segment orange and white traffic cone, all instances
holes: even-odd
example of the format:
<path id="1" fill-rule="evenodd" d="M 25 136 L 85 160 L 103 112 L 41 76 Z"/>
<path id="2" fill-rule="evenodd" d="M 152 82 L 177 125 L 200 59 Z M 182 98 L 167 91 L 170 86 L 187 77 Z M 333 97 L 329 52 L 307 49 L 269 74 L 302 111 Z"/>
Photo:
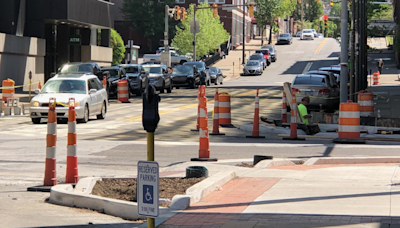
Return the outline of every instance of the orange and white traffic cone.
<path id="1" fill-rule="evenodd" d="M 246 136 L 246 138 L 265 138 L 265 136 L 260 136 L 259 133 L 259 90 L 257 87 L 257 91 L 255 99 L 255 105 L 254 118 L 252 134 L 251 136 Z"/>
<path id="2" fill-rule="evenodd" d="M 198 86 L 197 101 L 198 101 L 197 120 L 196 127 L 195 129 L 191 129 L 191 131 L 199 131 L 200 121 L 200 92 L 201 86 Z"/>
<path id="3" fill-rule="evenodd" d="M 294 91 L 292 91 L 292 100 L 291 115 L 290 132 L 290 137 L 288 138 L 282 138 L 285 140 L 306 140 L 303 138 L 298 138 L 297 135 L 297 108 L 296 95 Z"/>
<path id="4" fill-rule="evenodd" d="M 218 88 L 216 88 L 216 92 L 214 98 L 214 107 L 213 124 L 213 131 L 208 135 L 225 135 L 224 133 L 220 133 L 219 130 L 219 97 Z"/>
<path id="5" fill-rule="evenodd" d="M 287 107 L 286 94 L 283 90 L 282 101 L 282 108 L 281 119 L 282 123 L 287 123 Z"/>
<path id="6" fill-rule="evenodd" d="M 215 158 L 210 158 L 209 139 L 208 130 L 207 103 L 207 99 L 205 95 L 205 87 L 203 84 L 200 89 L 200 116 L 199 143 L 199 158 L 192 158 L 191 161 L 217 161 L 217 159 Z"/>
<path id="7" fill-rule="evenodd" d="M 68 123 L 68 136 L 67 155 L 67 159 L 66 174 L 65 183 L 77 183 L 79 178 L 78 175 L 78 170 L 77 149 L 77 143 L 76 124 L 76 120 L 75 99 L 70 97 L 69 102 Z"/>
<path id="8" fill-rule="evenodd" d="M 49 103 L 48 117 L 47 128 L 47 134 L 46 141 L 47 145 L 46 150 L 45 173 L 44 182 L 43 186 L 53 186 L 57 184 L 56 167 L 56 150 L 57 130 L 57 126 L 56 109 L 55 111 L 56 103 L 56 99 L 54 98 L 50 98 Z"/>

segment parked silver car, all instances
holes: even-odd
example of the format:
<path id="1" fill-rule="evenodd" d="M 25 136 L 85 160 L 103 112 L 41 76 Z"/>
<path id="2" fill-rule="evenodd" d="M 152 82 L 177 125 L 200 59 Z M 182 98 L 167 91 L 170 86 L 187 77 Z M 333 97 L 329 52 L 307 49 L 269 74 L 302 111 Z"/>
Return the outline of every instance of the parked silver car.
<path id="1" fill-rule="evenodd" d="M 167 93 L 171 93 L 172 89 L 172 81 L 166 65 L 160 64 L 147 64 L 142 66 L 145 72 L 149 75 L 149 83 L 150 85 L 154 85 L 156 89 L 160 91 L 160 93 L 164 93 L 164 89 L 165 91 L 166 89 Z"/>
<path id="2" fill-rule="evenodd" d="M 260 66 L 260 62 L 256 60 L 251 60 L 247 62 L 243 69 L 243 75 L 260 75 L 263 73 L 263 69 L 261 64 Z"/>
<path id="3" fill-rule="evenodd" d="M 277 39 L 277 44 L 290 44 L 288 45 L 292 44 L 292 37 L 290 33 L 282 33 L 284 34 L 280 34 Z"/>
<path id="4" fill-rule="evenodd" d="M 312 30 L 310 29 L 303 29 L 301 34 L 300 39 L 303 40 L 309 39 L 314 40 L 314 34 Z"/>
<path id="5" fill-rule="evenodd" d="M 42 90 L 38 89 L 34 92 L 38 94 L 31 99 L 29 111 L 31 120 L 35 124 L 39 124 L 42 118 L 47 118 L 48 116 L 49 102 L 50 98 L 55 98 L 57 103 L 56 107 L 57 117 L 59 119 L 67 119 L 69 107 L 68 106 L 69 98 L 75 98 L 75 103 L 76 117 L 78 122 L 85 123 L 89 121 L 89 116 L 96 115 L 98 119 L 104 119 L 107 111 L 108 104 L 107 93 L 97 76 L 90 73 L 69 73 L 67 74 L 58 74 L 47 81 Z"/>
<path id="6" fill-rule="evenodd" d="M 308 106 L 310 109 L 314 109 L 318 110 L 321 108 L 326 109 L 330 112 L 334 110 L 338 107 L 339 101 L 340 89 L 336 86 L 331 84 L 330 81 L 329 76 L 324 75 L 310 74 L 305 74 L 301 75 L 297 75 L 294 79 L 292 83 L 292 91 L 297 92 L 296 97 L 296 102 L 301 103 L 302 98 L 306 96 L 310 96 L 310 102 Z"/>
<path id="7" fill-rule="evenodd" d="M 262 53 L 256 53 L 252 55 L 251 55 L 249 59 L 247 60 L 250 61 L 252 60 L 259 61 L 259 63 L 263 70 L 267 67 L 267 61 Z"/>

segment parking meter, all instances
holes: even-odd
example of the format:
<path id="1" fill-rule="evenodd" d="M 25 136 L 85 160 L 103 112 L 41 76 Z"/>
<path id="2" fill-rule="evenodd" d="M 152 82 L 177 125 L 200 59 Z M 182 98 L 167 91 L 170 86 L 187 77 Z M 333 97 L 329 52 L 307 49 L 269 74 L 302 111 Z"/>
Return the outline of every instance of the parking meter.
<path id="1" fill-rule="evenodd" d="M 143 95 L 143 107 L 142 122 L 144 129 L 148 132 L 155 132 L 156 129 L 159 121 L 160 120 L 158 106 L 160 99 L 159 95 L 157 94 L 155 89 L 153 85 L 148 85 L 144 94 Z"/>

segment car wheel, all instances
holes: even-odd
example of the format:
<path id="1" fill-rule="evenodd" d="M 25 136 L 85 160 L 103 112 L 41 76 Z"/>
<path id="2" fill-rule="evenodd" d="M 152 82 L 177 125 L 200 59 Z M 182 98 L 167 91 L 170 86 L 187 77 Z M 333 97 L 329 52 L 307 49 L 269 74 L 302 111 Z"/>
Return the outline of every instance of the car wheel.
<path id="1" fill-rule="evenodd" d="M 160 90 L 160 93 L 164 93 L 165 87 L 165 82 L 163 82 L 163 84 Z"/>
<path id="2" fill-rule="evenodd" d="M 219 79 L 218 75 L 214 81 L 214 85 L 218 85 L 218 77 Z"/>
<path id="3" fill-rule="evenodd" d="M 84 116 L 83 118 L 78 120 L 79 123 L 87 123 L 89 120 L 89 109 L 87 104 L 86 103 L 84 110 Z"/>
<path id="4" fill-rule="evenodd" d="M 41 118 L 31 118 L 33 124 L 40 124 L 41 122 Z"/>
<path id="5" fill-rule="evenodd" d="M 172 83 L 170 83 L 168 90 L 167 88 L 167 93 L 171 93 L 172 91 Z"/>
<path id="6" fill-rule="evenodd" d="M 211 84 L 211 80 L 210 78 L 207 82 L 207 86 L 210 86 Z"/>
<path id="7" fill-rule="evenodd" d="M 105 119 L 106 113 L 106 105 L 105 101 L 104 101 L 101 108 L 101 112 L 98 116 L 97 114 L 97 119 Z"/>

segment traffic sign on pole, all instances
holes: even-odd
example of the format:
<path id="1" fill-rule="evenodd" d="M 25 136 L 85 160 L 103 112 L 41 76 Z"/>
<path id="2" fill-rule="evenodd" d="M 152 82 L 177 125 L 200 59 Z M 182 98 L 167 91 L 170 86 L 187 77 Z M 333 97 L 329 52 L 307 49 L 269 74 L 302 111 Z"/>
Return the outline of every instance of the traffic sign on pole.
<path id="1" fill-rule="evenodd" d="M 199 33 L 200 31 L 199 20 L 198 22 L 197 18 L 195 23 L 194 20 L 191 20 L 190 23 L 190 32 L 193 33 Z"/>
<path id="2" fill-rule="evenodd" d="M 157 162 L 149 161 L 138 161 L 137 184 L 137 196 L 138 210 L 138 214 L 144 216 L 154 218 L 158 217 L 159 213 L 159 166 Z"/>

